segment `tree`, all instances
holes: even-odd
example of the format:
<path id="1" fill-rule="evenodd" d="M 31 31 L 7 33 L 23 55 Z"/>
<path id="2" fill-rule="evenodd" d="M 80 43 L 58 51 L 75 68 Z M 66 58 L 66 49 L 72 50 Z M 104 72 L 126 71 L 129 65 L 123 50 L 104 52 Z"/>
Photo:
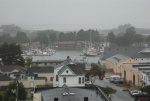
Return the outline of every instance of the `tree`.
<path id="1" fill-rule="evenodd" d="M 147 36 L 145 40 L 147 41 L 145 42 L 150 42 L 150 35 L 148 36 Z"/>
<path id="2" fill-rule="evenodd" d="M 115 43 L 116 37 L 117 36 L 115 36 L 113 31 L 112 31 L 108 33 L 108 36 L 109 42 L 114 43 Z"/>
<path id="3" fill-rule="evenodd" d="M 96 64 L 92 63 L 94 64 L 91 64 L 91 68 L 89 72 L 86 73 L 86 77 L 92 76 L 91 83 L 93 84 L 97 78 L 97 76 L 101 77 L 102 76 L 104 72 L 102 71 L 101 67 Z"/>
<path id="4" fill-rule="evenodd" d="M 26 57 L 25 60 L 25 67 L 27 68 L 31 67 L 32 61 L 32 57 Z"/>
<path id="5" fill-rule="evenodd" d="M 2 60 L 3 64 L 8 65 L 13 65 L 11 64 L 17 65 L 24 66 L 24 60 L 22 56 L 21 57 L 22 51 L 19 45 L 12 43 L 14 44 L 10 44 L 4 43 L 6 44 L 2 44 L 0 47 L 0 57 Z"/>
<path id="6" fill-rule="evenodd" d="M 17 32 L 22 31 L 21 27 L 17 26 L 13 24 L 9 25 L 4 25 L 0 26 L 0 28 L 2 31 L 3 32 L 12 34 L 16 34 Z"/>
<path id="7" fill-rule="evenodd" d="M 147 86 L 142 88 L 141 87 L 141 91 L 145 92 L 149 94 L 150 94 L 150 85 Z"/>
<path id="8" fill-rule="evenodd" d="M 27 94 L 27 93 L 22 83 L 18 83 L 17 85 L 17 82 L 13 82 L 11 83 L 10 83 L 6 92 L 5 99 L 5 101 L 9 101 L 9 100 L 13 101 L 12 98 L 13 100 L 15 96 L 16 99 L 16 95 L 18 94 L 18 101 L 19 100 L 26 100 Z M 18 88 L 17 86 L 18 84 Z M 17 89 L 18 89 L 18 90 L 17 90 Z M 18 93 L 17 92 L 18 91 Z M 16 94 L 16 93 L 17 93 L 17 94 Z"/>
<path id="9" fill-rule="evenodd" d="M 131 27 L 127 29 L 125 34 L 121 36 L 118 36 L 116 39 L 116 44 L 124 46 L 129 46 L 127 45 L 134 43 L 132 42 L 137 42 L 142 41 L 140 37 L 142 37 L 137 34 L 136 33 L 135 28 L 133 27 Z"/>
<path id="10" fill-rule="evenodd" d="M 65 38 L 66 40 L 65 35 L 63 32 L 60 32 L 58 38 L 58 39 L 60 42 L 65 41 L 66 41 Z"/>
<path id="11" fill-rule="evenodd" d="M 29 40 L 26 34 L 27 33 L 21 32 L 17 32 L 16 36 L 13 38 L 16 40 L 13 40 L 17 43 L 27 43 Z"/>
<path id="12" fill-rule="evenodd" d="M 51 33 L 49 37 L 51 38 L 49 40 L 52 42 L 50 43 L 54 43 L 55 42 L 57 37 L 55 33 Z"/>
<path id="13" fill-rule="evenodd" d="M 42 32 L 39 32 L 36 38 L 36 41 L 38 41 L 42 44 L 48 45 L 49 43 L 49 39 L 47 34 Z"/>

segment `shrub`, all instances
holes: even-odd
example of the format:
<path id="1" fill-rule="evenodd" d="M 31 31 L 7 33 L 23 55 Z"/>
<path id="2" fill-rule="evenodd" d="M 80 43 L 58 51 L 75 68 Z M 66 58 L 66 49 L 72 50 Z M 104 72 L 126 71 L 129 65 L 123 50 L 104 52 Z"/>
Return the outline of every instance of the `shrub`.
<path id="1" fill-rule="evenodd" d="M 15 101 L 15 97 L 10 97 L 9 96 L 8 101 Z"/>

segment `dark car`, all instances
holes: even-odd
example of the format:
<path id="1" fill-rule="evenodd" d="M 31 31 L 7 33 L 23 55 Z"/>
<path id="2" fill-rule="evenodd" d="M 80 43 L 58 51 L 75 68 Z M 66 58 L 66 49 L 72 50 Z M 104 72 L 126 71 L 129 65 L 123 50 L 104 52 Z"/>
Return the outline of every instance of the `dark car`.
<path id="1" fill-rule="evenodd" d="M 126 82 L 122 79 L 120 78 L 118 78 L 114 80 L 114 83 L 118 84 L 122 84 Z"/>

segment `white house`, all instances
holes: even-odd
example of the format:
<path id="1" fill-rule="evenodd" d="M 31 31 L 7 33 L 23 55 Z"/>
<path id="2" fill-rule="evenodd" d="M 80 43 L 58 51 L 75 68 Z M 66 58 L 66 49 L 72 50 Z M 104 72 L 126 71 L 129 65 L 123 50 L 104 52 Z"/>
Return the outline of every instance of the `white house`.
<path id="1" fill-rule="evenodd" d="M 144 49 L 139 52 L 138 53 L 138 54 L 134 56 L 134 59 L 140 62 L 141 63 L 149 63 L 150 61 L 150 48 L 146 48 Z"/>
<path id="2" fill-rule="evenodd" d="M 0 73 L 2 73 L 4 75 L 11 77 L 13 79 L 19 79 L 17 80 L 25 79 L 26 75 L 26 71 L 23 67 L 16 65 L 1 65 L 0 68 Z"/>
<path id="3" fill-rule="evenodd" d="M 145 70 L 147 71 L 143 71 L 142 74 L 143 87 L 148 86 L 146 85 L 150 85 L 150 70 Z"/>
<path id="4" fill-rule="evenodd" d="M 54 68 L 54 74 L 53 83 L 53 87 L 63 87 L 61 86 L 66 85 L 70 87 L 77 86 L 85 86 L 85 64 L 81 63 L 74 63 L 68 56 L 67 58 L 64 62 L 60 64 L 55 67 Z"/>

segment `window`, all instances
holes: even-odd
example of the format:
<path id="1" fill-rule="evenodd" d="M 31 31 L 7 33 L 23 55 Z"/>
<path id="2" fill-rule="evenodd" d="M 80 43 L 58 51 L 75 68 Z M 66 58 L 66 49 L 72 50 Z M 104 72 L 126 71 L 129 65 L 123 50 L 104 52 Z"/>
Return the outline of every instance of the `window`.
<path id="1" fill-rule="evenodd" d="M 82 77 L 82 84 L 84 84 L 84 77 Z"/>
<path id="2" fill-rule="evenodd" d="M 66 83 L 66 77 L 63 77 L 63 83 Z"/>
<path id="3" fill-rule="evenodd" d="M 88 97 L 84 97 L 84 101 L 88 101 Z"/>
<path id="4" fill-rule="evenodd" d="M 79 84 L 81 84 L 81 77 L 79 77 L 79 81 L 78 79 Z"/>
<path id="5" fill-rule="evenodd" d="M 58 101 L 58 98 L 54 98 L 54 101 Z"/>
<path id="6" fill-rule="evenodd" d="M 68 73 L 68 70 L 66 70 L 66 73 Z"/>
<path id="7" fill-rule="evenodd" d="M 56 75 L 56 81 L 58 81 L 58 75 Z"/>
<path id="8" fill-rule="evenodd" d="M 150 80 L 150 75 L 148 78 L 149 82 Z"/>
<path id="9" fill-rule="evenodd" d="M 53 81 L 53 77 L 50 77 L 50 81 Z"/>

